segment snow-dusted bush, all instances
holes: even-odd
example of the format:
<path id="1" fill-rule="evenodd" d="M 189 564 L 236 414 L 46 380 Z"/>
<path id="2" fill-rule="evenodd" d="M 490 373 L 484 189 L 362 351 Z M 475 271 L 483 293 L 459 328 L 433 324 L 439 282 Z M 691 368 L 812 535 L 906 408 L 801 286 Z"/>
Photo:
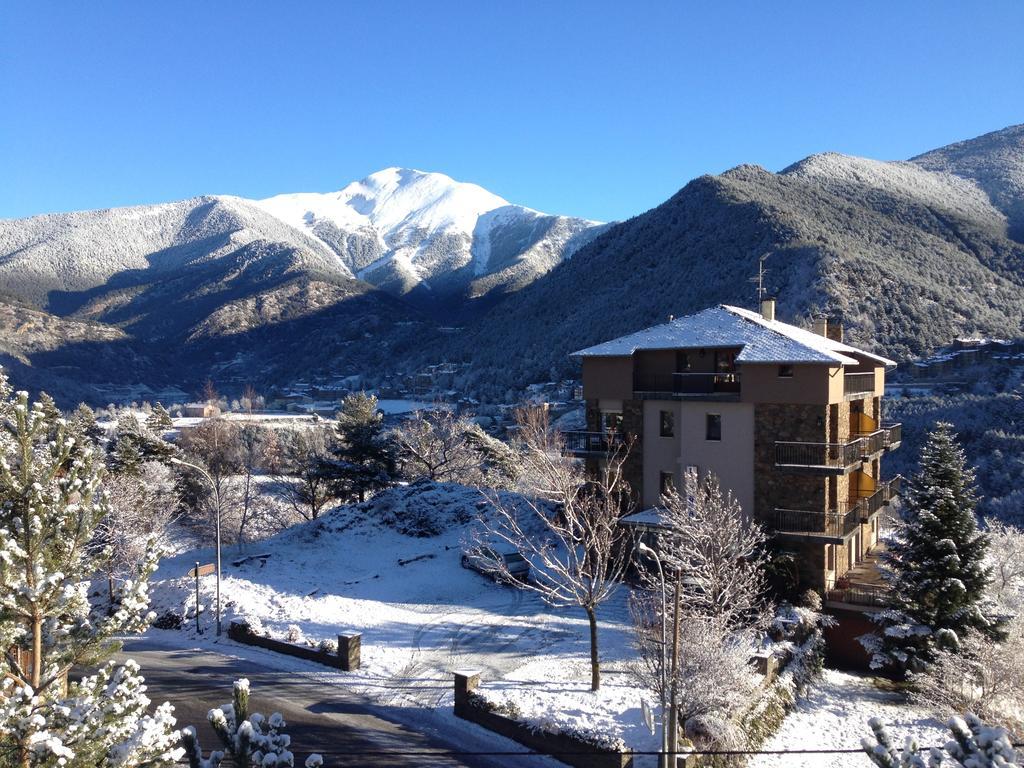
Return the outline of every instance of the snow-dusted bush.
<path id="1" fill-rule="evenodd" d="M 874 734 L 874 739 L 866 737 L 861 740 L 862 748 L 874 764 L 882 768 L 1019 768 L 1018 758 L 1006 729 L 988 727 L 976 715 L 968 714 L 962 718 L 957 716 L 948 719 L 947 724 L 953 736 L 942 749 L 934 747 L 929 749 L 927 759 L 923 756 L 915 739 L 909 735 L 903 740 L 902 747 L 898 747 L 879 718 L 872 718 L 868 723 Z"/>
<path id="2" fill-rule="evenodd" d="M 910 676 L 913 687 L 912 698 L 945 713 L 972 711 L 986 720 L 1024 733 L 1024 616 L 1018 616 L 1008 625 L 1008 637 L 1003 642 L 994 642 L 974 631 L 962 638 L 960 652 L 945 650 L 938 652 L 934 663 L 922 673 Z"/>
<path id="3" fill-rule="evenodd" d="M 305 638 L 301 629 L 298 625 L 293 624 L 288 626 L 285 636 L 285 641 L 292 643 L 299 643 L 303 642 Z"/>
<path id="4" fill-rule="evenodd" d="M 203 756 L 196 729 L 190 726 L 182 730 L 181 741 L 191 768 L 218 768 L 225 756 L 229 756 L 235 768 L 291 768 L 294 764 L 294 757 L 290 750 L 291 738 L 283 731 L 287 724 L 279 712 L 266 717 L 257 712 L 249 714 L 249 681 L 244 678 L 234 681 L 232 703 L 210 710 L 208 719 L 212 728 L 224 747 L 224 751 L 212 751 L 207 758 Z M 306 768 L 319 768 L 323 762 L 321 755 L 311 754 L 305 763 Z"/>
<path id="5" fill-rule="evenodd" d="M 338 651 L 338 645 L 336 640 L 330 639 L 321 639 L 317 646 L 318 650 L 327 654 L 336 654 Z"/>

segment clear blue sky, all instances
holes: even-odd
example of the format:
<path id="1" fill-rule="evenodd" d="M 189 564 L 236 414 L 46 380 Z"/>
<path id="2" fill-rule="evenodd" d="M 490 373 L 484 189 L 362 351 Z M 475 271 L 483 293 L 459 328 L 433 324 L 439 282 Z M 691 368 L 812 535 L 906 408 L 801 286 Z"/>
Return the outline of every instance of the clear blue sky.
<path id="1" fill-rule="evenodd" d="M 516 2 L 509 0 L 386 2 L 25 2 L 6 0 L 0 7 L 0 217 L 171 200 L 210 192 L 259 197 L 290 191 L 329 191 L 392 164 L 442 172 L 538 209 L 608 220 L 629 217 L 661 202 L 694 177 L 750 161 L 776 171 L 813 152 L 832 150 L 892 160 L 1024 121 L 1024 2 L 768 2 Z"/>

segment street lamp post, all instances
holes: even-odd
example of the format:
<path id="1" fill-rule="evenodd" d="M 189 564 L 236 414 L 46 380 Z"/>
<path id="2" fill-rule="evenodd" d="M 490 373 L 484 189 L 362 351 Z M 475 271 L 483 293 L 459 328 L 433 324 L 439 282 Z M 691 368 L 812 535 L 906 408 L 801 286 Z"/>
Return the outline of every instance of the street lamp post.
<path id="1" fill-rule="evenodd" d="M 654 561 L 657 566 L 662 594 L 662 604 L 661 617 L 662 621 L 661 640 L 661 689 L 660 693 L 661 713 L 661 756 L 660 765 L 664 768 L 668 765 L 668 757 L 667 753 L 668 743 L 667 725 L 668 719 L 666 691 L 667 691 L 667 594 L 665 578 L 661 560 L 656 551 L 643 543 L 642 541 L 638 541 L 636 547 L 637 553 Z"/>
<path id="2" fill-rule="evenodd" d="M 214 493 L 215 507 L 216 574 L 215 597 L 216 633 L 219 637 L 222 633 L 221 608 L 220 590 L 221 586 L 221 499 L 219 486 L 208 472 L 199 465 L 185 461 L 176 457 L 171 457 L 170 462 L 177 465 L 188 467 L 195 470 L 201 474 L 209 484 Z M 197 619 L 198 617 L 199 606 L 197 602 Z"/>

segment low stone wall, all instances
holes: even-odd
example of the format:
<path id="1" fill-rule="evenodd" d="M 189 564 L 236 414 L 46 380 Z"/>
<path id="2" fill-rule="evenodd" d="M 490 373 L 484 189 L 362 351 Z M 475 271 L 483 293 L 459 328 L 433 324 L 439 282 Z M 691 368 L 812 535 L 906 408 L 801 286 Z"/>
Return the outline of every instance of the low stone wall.
<path id="1" fill-rule="evenodd" d="M 274 639 L 253 633 L 245 622 L 232 622 L 228 630 L 228 637 L 240 643 L 263 648 L 294 657 L 318 663 L 345 671 L 352 671 L 359 668 L 361 651 L 361 634 L 355 633 L 338 635 L 338 652 L 334 653 Z"/>
<path id="2" fill-rule="evenodd" d="M 551 756 L 563 763 L 580 768 L 631 768 L 633 764 L 632 755 L 598 747 L 570 735 L 545 732 L 532 729 L 523 723 L 489 709 L 478 694 L 472 692 L 480 684 L 480 675 L 476 672 L 455 672 L 455 697 L 454 712 L 456 716 L 474 723 L 515 741 L 536 752 Z"/>

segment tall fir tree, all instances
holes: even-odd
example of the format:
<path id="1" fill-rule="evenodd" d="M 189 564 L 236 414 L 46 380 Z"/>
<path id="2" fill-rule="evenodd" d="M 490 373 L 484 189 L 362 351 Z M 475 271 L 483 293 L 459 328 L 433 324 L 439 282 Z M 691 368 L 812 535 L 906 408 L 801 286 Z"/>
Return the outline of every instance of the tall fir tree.
<path id="1" fill-rule="evenodd" d="M 146 421 L 146 426 L 154 435 L 158 436 L 173 427 L 173 421 L 170 415 L 163 405 L 158 401 L 153 407 L 151 412 Z"/>
<path id="2" fill-rule="evenodd" d="M 882 558 L 883 572 L 891 587 L 889 607 L 872 617 L 880 630 L 861 639 L 872 656 L 872 667 L 891 667 L 910 672 L 921 671 L 933 662 L 937 648 L 958 650 L 961 638 L 971 628 L 995 639 L 1001 636 L 1001 622 L 986 615 L 986 589 L 992 578 L 985 561 L 989 538 L 979 529 L 975 512 L 978 500 L 972 471 L 950 425 L 940 421 L 928 436 L 920 456 L 920 469 L 909 485 L 900 514 L 902 522 Z"/>
<path id="3" fill-rule="evenodd" d="M 379 410 L 376 397 L 363 392 L 351 394 L 343 400 L 337 419 L 337 443 L 332 452 L 335 459 L 326 463 L 324 471 L 331 479 L 335 489 L 335 495 L 342 498 L 355 498 L 361 502 L 366 499 L 367 493 L 387 487 L 391 483 L 396 467 L 395 448 L 384 432 L 383 415 Z"/>
<path id="4" fill-rule="evenodd" d="M 95 529 L 108 508 L 101 484 L 104 466 L 94 445 L 78 446 L 78 439 L 45 399 L 31 404 L 26 392 L 12 394 L 0 371 L 0 585 L 0 649 L 0 751 L 10 764 L 28 768 L 147 765 L 153 767 L 172 764 L 181 756 L 171 706 L 163 705 L 151 716 L 137 665 L 108 662 L 94 675 L 75 681 L 67 681 L 72 667 L 99 665 L 117 649 L 116 636 L 144 629 L 149 620 L 146 581 L 155 569 L 158 553 L 153 549 L 132 578 L 124 580 L 116 594 L 113 611 L 89 603 L 89 581 L 102 570 L 109 552 L 91 546 Z"/>

